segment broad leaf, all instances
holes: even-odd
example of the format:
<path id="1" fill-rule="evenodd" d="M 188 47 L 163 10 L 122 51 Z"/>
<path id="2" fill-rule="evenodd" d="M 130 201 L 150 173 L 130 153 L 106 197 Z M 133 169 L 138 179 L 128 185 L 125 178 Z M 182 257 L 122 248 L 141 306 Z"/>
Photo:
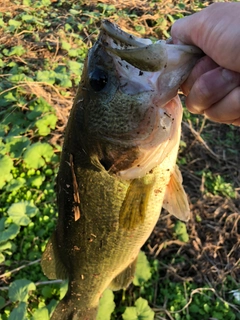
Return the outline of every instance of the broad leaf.
<path id="1" fill-rule="evenodd" d="M 0 103 L 1 107 L 9 106 L 10 105 L 14 104 L 17 100 L 17 99 L 13 94 L 11 91 L 5 94 L 2 94 L 0 97 Z"/>
<path id="2" fill-rule="evenodd" d="M 29 168 L 33 168 L 37 169 L 45 165 L 46 161 L 49 162 L 54 154 L 53 149 L 50 144 L 37 142 L 38 143 L 33 144 L 29 147 L 27 149 L 24 154 L 23 158 L 25 162 L 28 166 Z"/>
<path id="3" fill-rule="evenodd" d="M 50 319 L 48 309 L 45 307 L 38 309 L 34 312 L 32 318 L 31 316 L 31 320 L 48 320 Z"/>
<path id="4" fill-rule="evenodd" d="M 24 202 L 13 203 L 8 210 L 8 214 L 12 219 L 15 224 L 25 226 L 27 225 L 31 222 L 30 218 L 31 218 L 37 214 L 38 212 L 38 208 L 34 205 L 27 201 L 22 201 Z"/>
<path id="5" fill-rule="evenodd" d="M 23 55 L 26 51 L 22 45 L 18 45 L 20 46 L 15 46 L 11 47 L 11 49 L 7 52 L 9 53 L 4 53 L 8 56 L 10 56 L 14 55 L 19 56 Z"/>
<path id="6" fill-rule="evenodd" d="M 122 316 L 123 319 L 126 320 L 136 320 L 138 319 L 138 315 L 137 312 L 136 307 L 127 307 Z"/>
<path id="7" fill-rule="evenodd" d="M 123 319 L 126 320 L 153 320 L 154 318 L 154 313 L 149 306 L 147 300 L 144 299 L 140 297 L 135 302 L 135 307 L 127 307 L 125 311 L 122 316 Z"/>
<path id="8" fill-rule="evenodd" d="M 10 284 L 9 289 L 9 297 L 11 301 L 15 301 L 27 302 L 29 294 L 29 291 L 33 291 L 36 290 L 36 287 L 34 283 L 26 279 L 19 279 L 21 280 L 16 280 Z"/>
<path id="9" fill-rule="evenodd" d="M 111 315 L 115 308 L 114 297 L 114 295 L 112 291 L 108 289 L 104 291 L 103 295 L 100 300 L 98 313 L 97 316 L 97 320 L 109 320 L 111 319 Z"/>
<path id="10" fill-rule="evenodd" d="M 64 280 L 64 282 L 63 280 L 60 286 L 60 300 L 64 298 L 63 297 L 66 295 L 68 288 L 68 280 Z"/>
<path id="11" fill-rule="evenodd" d="M 0 310 L 1 310 L 5 303 L 5 299 L 4 298 L 0 296 Z"/>
<path id="12" fill-rule="evenodd" d="M 15 179 L 12 179 L 7 185 L 6 190 L 9 192 L 16 191 L 26 184 L 26 180 L 23 178 L 19 177 Z"/>
<path id="13" fill-rule="evenodd" d="M 26 314 L 27 308 L 26 310 L 27 304 L 24 302 L 20 302 L 18 306 L 14 308 L 12 312 L 11 312 L 8 320 L 27 320 Z"/>
<path id="14" fill-rule="evenodd" d="M 2 243 L 6 241 L 11 240 L 16 237 L 20 230 L 20 226 L 14 223 L 11 223 L 13 224 L 9 224 L 11 225 L 3 231 L 0 232 L 0 243 Z"/>
<path id="15" fill-rule="evenodd" d="M 54 71 L 50 71 L 44 70 L 46 71 L 38 71 L 37 74 L 37 81 L 42 82 L 48 83 L 50 84 L 54 84 L 55 82 L 56 76 L 55 78 L 55 73 Z"/>
<path id="16" fill-rule="evenodd" d="M 38 99 L 29 105 L 30 112 L 27 113 L 27 117 L 29 120 L 33 120 L 37 118 L 43 114 L 47 112 L 54 112 L 54 110 L 51 105 L 50 106 L 46 100 L 42 98 L 38 98 Z"/>
<path id="17" fill-rule="evenodd" d="M 28 179 L 27 183 L 28 181 L 28 185 L 29 184 L 34 187 L 39 188 L 42 184 L 45 179 L 45 176 L 44 175 L 40 175 L 38 176 L 34 176 Z"/>
<path id="18" fill-rule="evenodd" d="M 65 67 L 65 72 L 61 73 L 56 73 L 56 79 L 57 79 L 59 84 L 63 87 L 68 88 L 72 87 L 72 83 L 70 77 L 67 73 L 66 69 Z"/>
<path id="19" fill-rule="evenodd" d="M 11 180 L 12 178 L 12 174 L 10 172 L 13 167 L 13 162 L 11 158 L 9 156 L 5 155 L 0 157 L 0 166 L 1 170 L 0 179 L 0 190 L 6 183 L 6 182 Z"/>
<path id="20" fill-rule="evenodd" d="M 144 299 L 140 297 L 135 301 L 135 305 L 137 309 L 138 317 L 138 319 L 143 320 L 153 320 L 154 318 L 154 314 L 153 310 L 149 307 L 147 300 Z"/>
<path id="21" fill-rule="evenodd" d="M 144 252 L 142 251 L 140 251 L 138 257 L 135 275 L 134 277 L 133 284 L 136 286 L 141 286 L 143 283 L 148 281 L 151 277 L 151 270 L 150 265 Z"/>
<path id="22" fill-rule="evenodd" d="M 83 64 L 78 62 L 69 60 L 68 63 L 69 68 L 71 72 L 79 76 L 80 76 L 82 72 Z"/>
<path id="23" fill-rule="evenodd" d="M 7 138 L 6 139 L 6 144 L 8 144 L 10 148 L 10 156 L 13 158 L 19 158 L 23 152 L 30 144 L 30 139 L 26 137 L 16 137 L 12 136 Z"/>
<path id="24" fill-rule="evenodd" d="M 48 114 L 43 116 L 38 120 L 37 120 L 35 124 L 38 129 L 38 131 L 39 135 L 44 136 L 48 135 L 51 131 L 51 129 L 55 129 L 55 128 L 57 121 L 57 116 L 54 114 Z"/>

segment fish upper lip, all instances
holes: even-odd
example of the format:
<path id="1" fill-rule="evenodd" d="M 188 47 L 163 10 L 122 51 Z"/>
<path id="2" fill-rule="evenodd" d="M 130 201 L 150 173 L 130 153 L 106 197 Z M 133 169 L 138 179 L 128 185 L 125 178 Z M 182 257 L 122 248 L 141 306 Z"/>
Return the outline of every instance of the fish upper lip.
<path id="1" fill-rule="evenodd" d="M 122 30 L 116 25 L 105 19 L 106 20 L 103 20 L 101 25 L 101 29 L 106 32 L 109 37 L 114 40 L 118 41 L 126 46 L 139 48 L 144 47 L 152 43 L 151 39 L 146 39 L 138 38 Z"/>
<path id="2" fill-rule="evenodd" d="M 108 20 L 104 19 L 106 20 L 103 20 L 101 25 L 101 29 L 104 30 L 111 39 L 118 41 L 128 47 L 142 48 L 147 47 L 152 44 L 154 44 L 150 39 L 144 38 L 138 38 L 122 30 L 116 25 Z M 202 50 L 196 46 L 184 44 L 174 44 L 171 37 L 166 40 L 159 40 L 154 43 L 161 43 L 164 45 L 174 47 L 189 53 L 196 54 L 203 54 Z"/>
<path id="3" fill-rule="evenodd" d="M 197 47 L 190 45 L 183 45 L 173 44 L 171 38 L 167 40 L 159 40 L 154 43 L 149 39 L 138 38 L 122 30 L 116 25 L 107 20 L 103 20 L 101 27 L 102 36 L 100 41 L 107 51 L 124 60 L 140 70 L 154 72 L 165 68 L 168 63 L 172 63 L 169 58 L 173 52 L 187 54 L 200 58 L 204 53 Z"/>

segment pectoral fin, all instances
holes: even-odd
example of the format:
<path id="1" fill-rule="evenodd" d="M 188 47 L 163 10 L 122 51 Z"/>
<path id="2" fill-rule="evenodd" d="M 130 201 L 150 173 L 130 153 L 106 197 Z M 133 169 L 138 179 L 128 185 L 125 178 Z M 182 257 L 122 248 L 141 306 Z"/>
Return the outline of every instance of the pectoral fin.
<path id="1" fill-rule="evenodd" d="M 56 232 L 54 231 L 48 242 L 45 250 L 42 257 L 41 262 L 41 266 L 44 274 L 50 279 L 66 279 L 68 278 L 67 271 L 65 267 L 61 261 L 58 253 L 56 239 Z"/>
<path id="2" fill-rule="evenodd" d="M 143 181 L 138 179 L 133 180 L 128 188 L 126 195 L 121 207 L 119 215 L 119 226 L 125 229 L 131 230 L 143 222 L 146 215 L 147 206 L 150 193 L 151 189 L 149 185 Z"/>
<path id="3" fill-rule="evenodd" d="M 171 176 L 168 186 L 167 186 L 165 194 L 163 203 L 163 207 L 171 214 L 175 216 L 179 219 L 183 221 L 188 221 L 190 216 L 190 210 L 187 198 L 187 196 L 182 185 L 182 176 L 180 171 L 177 165 L 176 164 L 174 171 Z"/>
<path id="4" fill-rule="evenodd" d="M 131 264 L 118 275 L 114 278 L 109 286 L 109 289 L 116 291 L 116 290 L 125 289 L 129 286 L 132 281 L 133 280 L 136 268 L 137 258 L 131 263 Z"/>

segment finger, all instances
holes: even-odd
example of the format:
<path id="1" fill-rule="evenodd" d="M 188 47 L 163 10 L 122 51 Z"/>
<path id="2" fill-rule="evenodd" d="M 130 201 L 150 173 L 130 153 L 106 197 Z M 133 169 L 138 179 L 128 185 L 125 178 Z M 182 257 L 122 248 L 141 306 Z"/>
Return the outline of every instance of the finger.
<path id="1" fill-rule="evenodd" d="M 197 79 L 192 88 L 189 94 L 186 99 L 186 105 L 190 112 L 195 113 L 203 113 L 207 109 L 222 99 L 228 94 L 235 88 L 240 85 L 240 74 L 229 70 L 219 67 L 204 74 Z"/>
<path id="2" fill-rule="evenodd" d="M 240 57 L 239 52 L 240 48 L 239 35 L 239 21 L 240 7 L 239 3 L 227 2 L 223 3 L 214 3 L 199 12 L 176 21 L 171 28 L 171 34 L 174 44 L 193 44 L 200 48 L 218 64 L 225 68 L 240 72 Z"/>
<path id="3" fill-rule="evenodd" d="M 232 124 L 236 126 L 240 126 L 240 116 L 239 118 L 233 121 Z"/>
<path id="4" fill-rule="evenodd" d="M 231 92 L 218 102 L 205 111 L 204 114 L 210 119 L 214 121 L 231 124 L 238 125 L 240 125 L 240 87 L 236 87 L 236 88 L 231 91 Z"/>
<path id="5" fill-rule="evenodd" d="M 201 17 L 200 12 L 180 19 L 176 21 L 175 21 L 171 28 L 171 36 L 174 44 L 188 44 L 199 45 L 198 42 L 198 38 L 200 38 L 196 35 L 200 32 L 197 31 L 202 29 L 200 23 Z M 193 21 L 197 21 L 197 24 Z M 190 28 L 187 26 L 191 26 Z"/>
<path id="6" fill-rule="evenodd" d="M 181 88 L 184 94 L 187 95 L 188 95 L 194 84 L 198 78 L 209 71 L 210 71 L 218 67 L 219 67 L 212 59 L 207 56 L 205 56 L 201 59 L 200 59 L 194 67 L 186 81 L 182 84 Z"/>

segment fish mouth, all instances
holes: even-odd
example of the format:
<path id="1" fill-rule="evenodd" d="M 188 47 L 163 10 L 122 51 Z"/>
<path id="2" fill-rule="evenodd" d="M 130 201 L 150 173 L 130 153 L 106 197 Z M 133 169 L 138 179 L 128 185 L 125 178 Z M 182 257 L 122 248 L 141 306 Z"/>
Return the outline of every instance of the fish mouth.
<path id="1" fill-rule="evenodd" d="M 146 91 L 158 91 L 158 96 L 161 101 L 161 105 L 165 104 L 177 95 L 178 88 L 187 78 L 193 67 L 199 59 L 203 56 L 203 52 L 197 47 L 189 45 L 177 45 L 172 43 L 171 39 L 166 40 L 160 40 L 154 43 L 150 39 L 138 38 L 122 30 L 116 25 L 107 20 L 102 20 L 101 31 L 99 40 L 106 50 L 113 58 L 117 71 L 120 76 L 121 87 L 123 92 L 129 94 L 135 94 Z M 123 62 L 126 63 L 122 68 Z M 124 82 L 125 79 L 129 80 Z"/>
<path id="2" fill-rule="evenodd" d="M 162 162 L 179 141 L 182 114 L 182 110 L 180 102 L 177 96 L 178 89 L 188 76 L 193 67 L 197 61 L 203 54 L 201 50 L 193 46 L 172 44 L 171 41 L 160 40 L 154 43 L 149 39 L 138 38 L 122 30 L 116 25 L 107 20 L 102 20 L 101 30 L 98 42 L 111 57 L 118 77 L 119 85 L 118 92 L 139 103 L 139 109 L 142 115 L 141 120 L 137 123 L 132 118 L 133 125 L 132 129 L 123 134 L 117 134 L 110 137 L 103 134 L 105 140 L 118 143 L 118 145 L 133 147 L 137 147 L 139 156 L 125 168 L 120 168 L 116 162 L 109 170 L 125 179 L 130 179 L 142 176 L 148 172 L 155 166 Z M 114 160 L 119 157 L 113 156 Z"/>
<path id="3" fill-rule="evenodd" d="M 106 49 L 129 63 L 133 66 L 144 71 L 155 72 L 160 70 L 169 66 L 173 68 L 184 66 L 181 79 L 182 83 L 186 79 L 193 66 L 199 58 L 203 56 L 203 52 L 197 47 L 189 45 L 179 45 L 173 44 L 171 38 L 167 40 L 160 40 L 154 43 L 149 39 L 139 38 L 125 32 L 116 25 L 107 20 L 103 20 L 102 23 L 101 28 L 111 41 L 110 43 L 107 43 Z"/>

